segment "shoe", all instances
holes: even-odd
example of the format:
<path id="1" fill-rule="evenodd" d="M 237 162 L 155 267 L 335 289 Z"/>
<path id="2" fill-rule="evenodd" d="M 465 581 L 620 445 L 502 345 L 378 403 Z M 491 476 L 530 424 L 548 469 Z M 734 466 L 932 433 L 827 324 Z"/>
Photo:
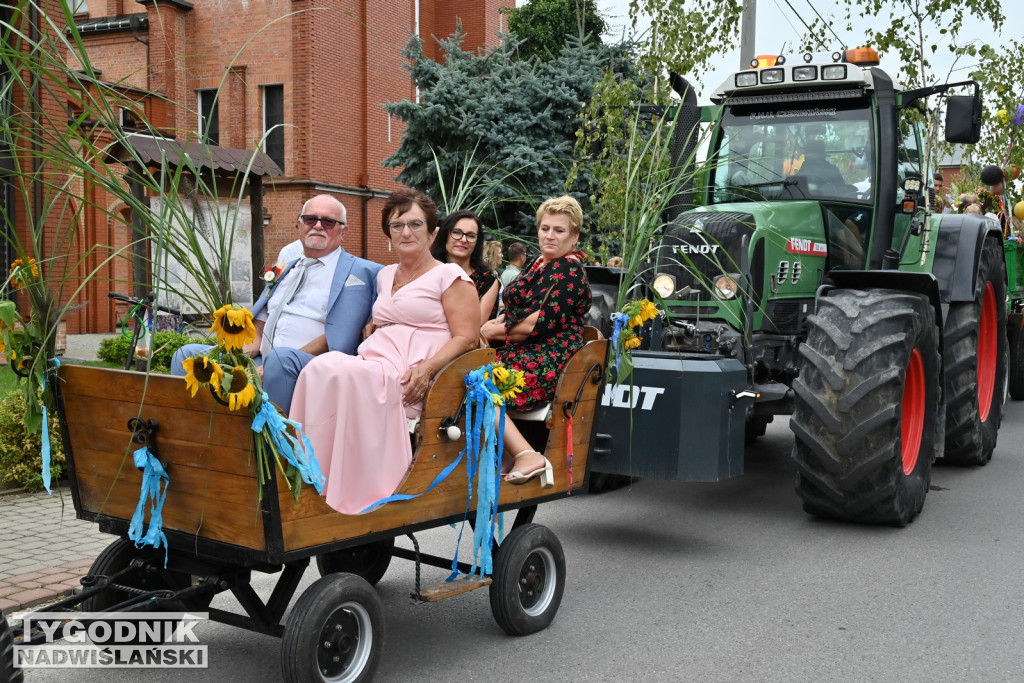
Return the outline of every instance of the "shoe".
<path id="1" fill-rule="evenodd" d="M 506 475 L 503 480 L 507 483 L 514 485 L 520 485 L 525 483 L 539 475 L 542 488 L 551 488 L 554 484 L 553 469 L 551 463 L 547 458 L 542 456 L 544 461 L 544 465 L 526 474 L 519 472 L 514 469 Z M 524 450 L 514 456 L 514 459 L 518 459 L 519 457 L 528 453 L 534 453 L 541 455 L 539 452 L 532 450 Z"/>

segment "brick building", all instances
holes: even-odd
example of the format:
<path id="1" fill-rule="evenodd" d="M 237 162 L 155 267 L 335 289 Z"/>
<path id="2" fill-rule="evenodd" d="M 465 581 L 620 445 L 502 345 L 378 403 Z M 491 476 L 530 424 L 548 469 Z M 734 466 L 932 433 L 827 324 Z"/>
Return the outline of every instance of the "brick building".
<path id="1" fill-rule="evenodd" d="M 428 51 L 437 49 L 431 36 L 448 36 L 461 21 L 467 50 L 496 42 L 496 33 L 505 27 L 499 8 L 514 6 L 514 0 L 202 0 L 69 0 L 90 59 L 106 83 L 115 83 L 126 92 L 136 92 L 151 124 L 182 142 L 202 136 L 223 147 L 264 150 L 281 168 L 284 174 L 266 181 L 263 204 L 266 261 L 273 262 L 279 249 L 295 238 L 294 221 L 303 200 L 319 192 L 334 194 L 348 207 L 347 250 L 382 263 L 392 262 L 377 220 L 384 196 L 395 187 L 394 170 L 381 167 L 381 161 L 398 149 L 403 128 L 381 108 L 385 102 L 416 97 L 400 52 L 412 34 L 420 34 Z M 68 333 L 112 331 L 115 323 L 115 307 L 100 290 L 112 287 L 99 283 L 84 296 L 84 307 L 68 316 Z M 109 213 L 84 210 L 81 229 L 84 244 L 125 244 L 130 234 L 126 215 L 99 200 Z M 113 279 L 127 279 L 127 266 L 122 263 L 108 273 Z"/>

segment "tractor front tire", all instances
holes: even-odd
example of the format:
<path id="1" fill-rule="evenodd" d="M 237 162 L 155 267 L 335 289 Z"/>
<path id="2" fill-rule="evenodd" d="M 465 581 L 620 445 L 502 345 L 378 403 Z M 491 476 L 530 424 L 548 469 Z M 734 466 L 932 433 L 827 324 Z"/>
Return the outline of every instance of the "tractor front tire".
<path id="1" fill-rule="evenodd" d="M 992 457 L 999 430 L 1006 372 L 1007 345 L 1005 302 L 1006 294 L 1002 248 L 996 239 L 986 239 L 981 253 L 976 280 L 974 301 L 950 303 L 943 330 L 944 346 L 946 423 L 943 462 L 963 466 L 984 466 Z"/>
<path id="2" fill-rule="evenodd" d="M 821 517 L 905 527 L 921 510 L 929 487 L 932 461 L 943 441 L 940 405 L 938 329 L 932 304 L 923 295 L 893 290 L 833 290 L 818 302 L 818 313 L 808 317 L 808 340 L 800 346 L 799 377 L 795 381 L 796 407 L 789 424 L 796 435 L 793 456 L 797 471 L 795 489 L 808 513 Z"/>

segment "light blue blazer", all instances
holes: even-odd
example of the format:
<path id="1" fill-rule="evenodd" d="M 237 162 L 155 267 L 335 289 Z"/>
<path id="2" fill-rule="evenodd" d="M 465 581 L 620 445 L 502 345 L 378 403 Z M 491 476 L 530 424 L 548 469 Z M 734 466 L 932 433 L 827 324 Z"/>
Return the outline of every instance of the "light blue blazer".
<path id="1" fill-rule="evenodd" d="M 325 332 L 329 349 L 354 355 L 362 339 L 361 332 L 364 325 L 370 319 L 372 306 L 377 296 L 376 277 L 382 265 L 354 256 L 342 249 L 332 282 L 325 323 Z M 267 286 L 253 305 L 252 312 L 256 316 L 265 308 L 272 292 L 272 287 Z M 299 259 L 288 264 L 276 281 L 280 283 Z"/>

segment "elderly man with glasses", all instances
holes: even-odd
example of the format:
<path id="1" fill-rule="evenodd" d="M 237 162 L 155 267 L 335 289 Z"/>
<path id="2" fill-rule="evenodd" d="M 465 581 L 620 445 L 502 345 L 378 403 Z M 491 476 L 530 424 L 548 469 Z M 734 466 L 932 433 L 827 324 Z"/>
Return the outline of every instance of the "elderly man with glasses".
<path id="1" fill-rule="evenodd" d="M 264 388 L 272 401 L 287 414 L 290 407 L 293 389 L 299 372 L 314 357 L 330 350 L 354 355 L 361 340 L 362 329 L 369 319 L 376 294 L 376 277 L 381 265 L 353 256 L 342 248 L 347 214 L 343 204 L 331 195 L 318 195 L 305 203 L 296 223 L 304 256 L 289 263 L 275 279 L 270 281 L 253 307 L 258 338 L 244 350 L 261 360 Z M 172 374 L 184 376 L 183 360 L 204 353 L 211 347 L 190 343 L 174 354 L 171 366 Z"/>

